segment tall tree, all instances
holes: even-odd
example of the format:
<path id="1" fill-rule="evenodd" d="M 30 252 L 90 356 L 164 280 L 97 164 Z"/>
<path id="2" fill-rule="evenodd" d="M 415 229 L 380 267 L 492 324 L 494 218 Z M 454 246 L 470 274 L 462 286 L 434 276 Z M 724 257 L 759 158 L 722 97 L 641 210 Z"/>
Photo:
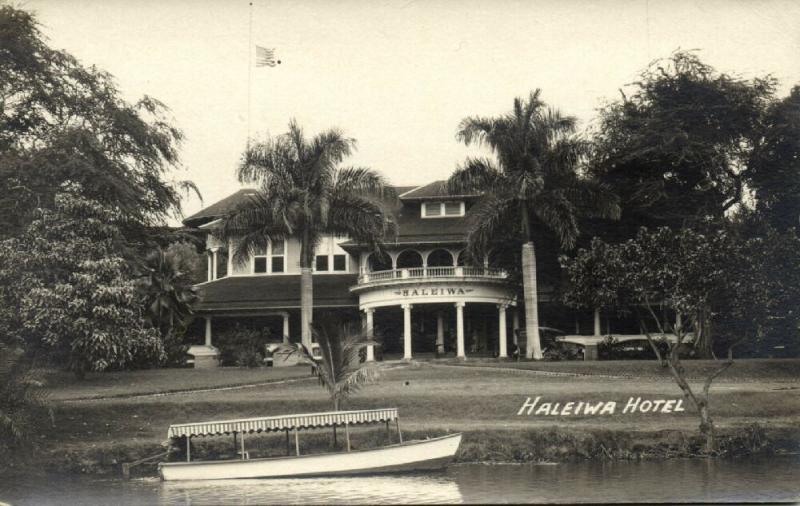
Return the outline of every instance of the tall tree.
<path id="1" fill-rule="evenodd" d="M 760 134 L 755 140 L 754 148 L 749 160 L 749 181 L 754 193 L 756 204 L 755 209 L 769 224 L 779 230 L 785 230 L 792 227 L 800 227 L 800 85 L 795 85 L 787 97 L 770 105 L 765 112 Z"/>
<path id="2" fill-rule="evenodd" d="M 345 236 L 379 250 L 381 238 L 394 227 L 387 198 L 394 195 L 380 175 L 368 168 L 340 167 L 340 163 L 354 150 L 356 140 L 345 137 L 338 129 L 330 129 L 308 140 L 295 120 L 290 120 L 288 133 L 254 144 L 248 148 L 238 169 L 239 182 L 257 184 L 257 192 L 224 219 L 221 231 L 222 238 L 234 241 L 234 259 L 240 263 L 257 251 L 263 251 L 269 243 L 293 237 L 300 241 L 301 301 L 301 338 L 304 345 L 311 346 L 311 324 L 313 317 L 313 292 L 312 269 L 316 247 L 324 234 Z"/>
<path id="3" fill-rule="evenodd" d="M 167 108 L 154 98 L 146 96 L 132 104 L 124 101 L 111 75 L 92 66 L 88 67 L 66 52 L 50 48 L 33 15 L 8 5 L 0 6 L 0 238 L 17 235 L 32 220 L 34 209 L 51 207 L 56 193 L 81 190 L 83 197 L 120 209 L 118 223 L 125 237 L 134 242 L 146 241 L 148 226 L 163 224 L 165 219 L 180 210 L 181 188 L 194 187 L 190 182 L 170 181 L 173 170 L 179 167 L 178 148 L 183 136 L 179 130 L 170 125 Z"/>
<path id="4" fill-rule="evenodd" d="M 578 219 L 584 215 L 614 218 L 620 215 L 616 197 L 605 188 L 580 175 L 579 167 L 586 151 L 587 144 L 576 136 L 576 119 L 547 106 L 540 98 L 541 91 L 537 89 L 527 99 L 515 98 L 512 111 L 496 118 L 470 117 L 463 119 L 456 137 L 467 145 L 476 143 L 488 146 L 495 153 L 495 160 L 484 158 L 470 158 L 452 174 L 448 182 L 451 192 L 478 192 L 481 198 L 473 214 L 473 221 L 468 237 L 468 247 L 473 258 L 482 258 L 493 245 L 509 239 L 508 232 L 520 239 L 527 341 L 526 354 L 528 358 L 542 358 L 539 332 L 535 243 L 538 230 L 545 229 L 555 234 L 563 247 L 572 248 L 579 234 Z"/>
<path id="5" fill-rule="evenodd" d="M 602 109 L 593 141 L 591 172 L 620 195 L 622 208 L 621 222 L 613 224 L 607 236 L 622 239 L 633 237 L 640 226 L 695 226 L 710 221 L 722 221 L 725 216 L 746 200 L 757 146 L 764 135 L 764 112 L 774 98 L 776 82 L 770 78 L 745 79 L 719 72 L 702 62 L 694 52 L 678 51 L 669 57 L 652 63 L 631 86 L 621 91 L 622 97 Z"/>

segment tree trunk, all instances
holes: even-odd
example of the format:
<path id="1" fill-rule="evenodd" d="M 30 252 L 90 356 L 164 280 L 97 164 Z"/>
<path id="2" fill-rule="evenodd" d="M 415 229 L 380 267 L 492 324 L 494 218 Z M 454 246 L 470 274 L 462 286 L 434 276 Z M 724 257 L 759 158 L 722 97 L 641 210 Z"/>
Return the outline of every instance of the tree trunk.
<path id="1" fill-rule="evenodd" d="M 525 310 L 526 348 L 526 357 L 539 360 L 543 358 L 540 340 L 539 329 L 537 282 L 536 261 L 534 245 L 531 240 L 522 245 L 522 262 L 523 290 Z"/>
<path id="2" fill-rule="evenodd" d="M 697 312 L 697 317 L 695 323 L 695 338 L 694 347 L 699 358 L 712 358 L 712 340 L 711 317 L 711 310 L 708 304 L 704 304 L 701 309 Z"/>
<path id="3" fill-rule="evenodd" d="M 308 232 L 304 231 L 301 245 L 300 264 L 301 278 L 300 282 L 301 288 L 301 343 L 311 351 L 312 336 L 313 308 L 313 279 L 311 265 L 313 254 L 311 242 L 308 236 Z"/>
<path id="4" fill-rule="evenodd" d="M 312 340 L 311 337 L 311 328 L 313 317 L 313 282 L 312 271 L 310 267 L 301 267 L 301 338 L 302 344 L 310 349 Z"/>

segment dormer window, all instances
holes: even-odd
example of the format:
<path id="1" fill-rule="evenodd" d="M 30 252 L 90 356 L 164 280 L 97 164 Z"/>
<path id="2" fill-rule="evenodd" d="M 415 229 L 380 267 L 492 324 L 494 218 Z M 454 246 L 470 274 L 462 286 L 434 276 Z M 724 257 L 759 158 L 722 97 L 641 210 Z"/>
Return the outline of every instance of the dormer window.
<path id="1" fill-rule="evenodd" d="M 443 202 L 422 202 L 421 213 L 422 218 L 437 218 L 460 217 L 464 216 L 465 212 L 465 205 L 463 201 L 447 201 Z"/>

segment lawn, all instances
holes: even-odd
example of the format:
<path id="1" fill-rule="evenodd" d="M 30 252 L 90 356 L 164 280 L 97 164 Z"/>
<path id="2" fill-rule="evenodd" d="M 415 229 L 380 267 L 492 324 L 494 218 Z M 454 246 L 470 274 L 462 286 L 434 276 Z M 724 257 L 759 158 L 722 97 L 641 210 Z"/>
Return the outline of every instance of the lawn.
<path id="1" fill-rule="evenodd" d="M 450 431 L 464 431 L 469 455 L 481 455 L 485 449 L 474 449 L 487 442 L 518 441 L 523 445 L 558 439 L 565 434 L 612 434 L 614 438 L 640 433 L 647 442 L 655 432 L 696 434 L 699 421 L 690 405 L 681 413 L 622 414 L 622 409 L 629 398 L 658 399 L 680 399 L 682 393 L 670 378 L 638 377 L 634 379 L 597 376 L 553 376 L 439 364 L 424 363 L 400 365 L 383 364 L 379 380 L 363 388 L 346 407 L 354 409 L 398 407 L 401 427 L 415 436 L 437 435 Z M 106 463 L 156 453 L 171 423 L 276 415 L 330 410 L 327 394 L 309 374 L 309 368 L 298 366 L 272 369 L 160 370 L 94 375 L 87 382 L 64 381 L 54 387 L 55 426 L 41 437 L 41 448 L 54 460 L 78 462 L 88 452 Z M 796 425 L 800 415 L 800 379 L 793 373 L 797 367 L 784 364 L 769 376 L 760 372 L 766 365 L 745 366 L 737 377 L 717 380 L 712 388 L 711 411 L 719 430 L 743 430 L 756 424 L 767 429 L 789 431 L 797 441 Z M 615 401 L 619 406 L 613 415 L 517 415 L 524 400 L 538 396 L 551 403 Z M 150 396 L 129 395 L 239 385 L 249 382 L 260 383 L 255 387 Z M 589 367 L 568 372 L 607 371 Z M 628 367 L 628 375 L 639 370 L 639 364 Z M 518 450 L 506 448 L 503 453 L 509 455 Z M 538 364 L 549 370 L 557 369 L 547 364 Z M 617 370 L 626 366 L 617 362 Z"/>
<path id="2" fill-rule="evenodd" d="M 96 373 L 87 374 L 85 380 L 79 380 L 72 374 L 60 371 L 50 371 L 44 374 L 52 400 L 69 400 L 105 397 L 118 397 L 228 387 L 265 383 L 309 376 L 310 368 L 298 366 L 271 368 L 237 368 L 233 367 L 206 369 L 161 369 Z"/>
<path id="3" fill-rule="evenodd" d="M 495 367 L 512 368 L 545 372 L 617 376 L 634 378 L 665 379 L 671 378 L 668 368 L 662 367 L 655 360 L 619 361 L 608 360 L 596 361 L 571 361 L 549 362 L 538 361 L 500 362 L 493 360 L 470 360 L 459 365 L 470 367 Z M 722 374 L 719 379 L 725 381 L 800 381 L 800 359 L 743 359 L 734 361 L 734 365 Z M 721 365 L 722 361 L 708 360 L 682 360 L 688 378 L 702 379 Z"/>

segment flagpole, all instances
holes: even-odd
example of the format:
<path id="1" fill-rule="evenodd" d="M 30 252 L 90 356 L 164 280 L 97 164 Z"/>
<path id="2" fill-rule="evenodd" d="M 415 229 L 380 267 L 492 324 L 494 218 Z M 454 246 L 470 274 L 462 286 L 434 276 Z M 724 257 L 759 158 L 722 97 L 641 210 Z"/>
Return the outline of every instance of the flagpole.
<path id="1" fill-rule="evenodd" d="M 247 132 L 246 145 L 248 152 L 250 147 L 251 127 L 251 98 L 252 76 L 252 56 L 253 50 L 252 35 L 253 13 L 253 4 L 252 0 L 249 4 L 249 26 L 248 49 L 248 75 L 247 98 Z"/>

